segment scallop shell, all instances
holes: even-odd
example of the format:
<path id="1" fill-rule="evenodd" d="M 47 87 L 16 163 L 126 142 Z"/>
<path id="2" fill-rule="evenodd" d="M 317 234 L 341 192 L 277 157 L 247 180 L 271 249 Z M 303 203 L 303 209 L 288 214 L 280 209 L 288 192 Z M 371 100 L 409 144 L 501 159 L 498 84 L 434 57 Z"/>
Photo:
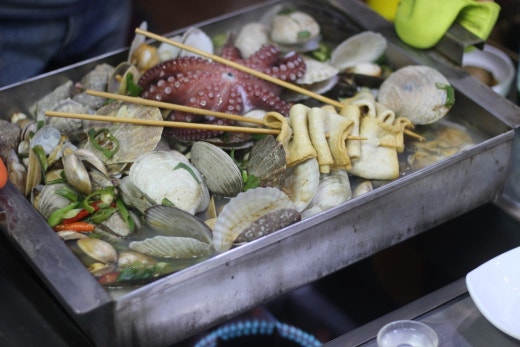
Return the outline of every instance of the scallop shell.
<path id="1" fill-rule="evenodd" d="M 385 52 L 387 45 L 386 38 L 381 34 L 370 31 L 365 31 L 352 36 L 341 43 L 332 51 L 330 64 L 342 71 L 348 68 L 356 65 L 360 63 L 372 62 L 378 59 Z"/>
<path id="2" fill-rule="evenodd" d="M 274 136 L 266 136 L 257 142 L 251 150 L 247 166 L 248 175 L 254 176 L 260 180 L 260 187 L 270 187 L 281 188 L 283 185 L 285 180 L 286 164 L 286 154 L 282 144 L 275 140 Z"/>
<path id="3" fill-rule="evenodd" d="M 190 159 L 192 163 L 201 173 L 204 176 L 207 187 L 214 194 L 225 197 L 234 197 L 243 190 L 243 181 L 240 169 L 231 157 L 224 151 L 215 145 L 202 141 L 198 141 L 193 144 L 190 154 Z"/>
<path id="4" fill-rule="evenodd" d="M 83 147 L 89 150 L 96 154 L 105 164 L 109 172 L 113 175 L 118 174 L 121 169 L 121 165 L 134 162 L 140 154 L 152 151 L 157 145 L 161 139 L 162 131 L 163 127 L 156 127 L 123 123 L 113 123 L 108 126 L 106 122 L 90 122 L 84 126 L 96 129 L 107 128 L 113 137 L 117 139 L 119 143 L 119 147 L 113 156 L 108 158 L 101 152 L 94 147 L 90 140 Z M 96 113 L 100 115 L 112 116 L 124 118 L 139 119 L 162 120 L 161 111 L 157 108 L 138 105 L 117 101 L 99 109 Z M 136 139 L 139 139 L 139 144 L 136 146 Z"/>
<path id="5" fill-rule="evenodd" d="M 133 184 L 144 194 L 157 204 L 161 204 L 164 199 L 169 200 L 175 206 L 192 214 L 204 211 L 209 206 L 209 191 L 203 180 L 202 176 L 199 172 L 188 160 L 185 156 L 178 152 L 174 151 L 155 151 L 146 153 L 139 157 L 130 168 L 129 176 Z"/>
<path id="6" fill-rule="evenodd" d="M 291 200 L 279 189 L 267 187 L 269 188 L 255 188 L 239 194 L 225 205 L 217 219 L 213 231 L 213 246 L 217 251 L 222 252 L 230 249 L 238 236 L 253 223 L 266 214 L 282 209 L 297 209 Z"/>
<path id="7" fill-rule="evenodd" d="M 150 228 L 152 232 L 160 234 L 164 236 L 189 237 L 203 242 L 210 243 L 212 239 L 211 229 L 202 221 L 196 217 L 176 207 L 161 205 L 157 205 L 146 210 L 144 218 L 145 220 L 145 225 Z"/>
<path id="8" fill-rule="evenodd" d="M 235 243 L 242 243 L 252 241 L 297 222 L 301 220 L 301 215 L 296 209 L 282 208 L 268 213 L 259 218 L 242 231 L 235 240 Z"/>
<path id="9" fill-rule="evenodd" d="M 206 256 L 212 253 L 213 250 L 210 244 L 192 238 L 186 237 L 156 236 L 140 241 L 133 241 L 129 243 L 129 248 L 135 251 L 151 256 L 163 258 L 173 258 L 178 259 L 199 257 Z"/>
<path id="10" fill-rule="evenodd" d="M 426 124 L 430 124 L 440 119 L 446 115 L 451 108 L 454 100 L 450 98 L 449 94 L 453 91 L 449 81 L 438 71 L 428 66 L 418 65 L 411 65 L 399 69 L 390 74 L 381 85 L 378 95 L 378 101 L 390 109 L 394 111 L 397 116 L 407 118 L 414 124 L 422 125 Z"/>
<path id="11" fill-rule="evenodd" d="M 287 194 L 296 207 L 299 212 L 303 211 L 310 203 L 317 191 L 320 179 L 319 165 L 316 158 L 312 158 L 288 169 L 283 189 Z"/>

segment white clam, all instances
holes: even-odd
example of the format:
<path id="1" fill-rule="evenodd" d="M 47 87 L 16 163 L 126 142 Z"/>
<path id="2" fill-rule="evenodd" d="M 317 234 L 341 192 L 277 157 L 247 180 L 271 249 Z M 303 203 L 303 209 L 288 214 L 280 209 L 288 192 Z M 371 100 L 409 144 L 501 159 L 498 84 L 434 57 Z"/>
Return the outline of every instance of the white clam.
<path id="1" fill-rule="evenodd" d="M 334 170 L 327 174 L 322 174 L 320 178 L 320 182 L 316 193 L 310 204 L 302 213 L 302 219 L 308 218 L 321 212 L 336 206 L 350 199 L 352 195 L 352 192 L 348 175 L 347 170 Z"/>
<path id="2" fill-rule="evenodd" d="M 319 36 L 320 32 L 320 26 L 313 17 L 306 13 L 299 11 L 288 12 L 288 13 L 283 12 L 274 16 L 271 22 L 271 40 L 277 44 L 286 45 L 294 45 L 311 42 Z"/>
<path id="3" fill-rule="evenodd" d="M 385 52 L 387 45 L 386 38 L 381 34 L 370 31 L 364 31 L 347 39 L 338 45 L 332 52 L 331 57 L 330 64 L 342 71 L 361 63 L 373 62 L 379 58 Z"/>
<path id="4" fill-rule="evenodd" d="M 140 156 L 134 163 L 130 169 L 129 176 L 133 184 L 144 194 L 156 203 L 161 204 L 165 198 L 177 207 L 192 214 L 204 211 L 209 206 L 209 192 L 200 173 L 188 160 L 185 156 L 178 152 L 174 151 L 153 151 Z"/>
<path id="5" fill-rule="evenodd" d="M 172 37 L 170 40 L 181 43 L 205 52 L 213 54 L 214 52 L 214 47 L 211 38 L 202 30 L 195 27 L 191 27 L 183 34 Z M 196 54 L 166 43 L 162 43 L 158 48 L 158 52 L 160 60 L 163 61 L 185 56 L 197 56 Z"/>
<path id="6" fill-rule="evenodd" d="M 261 48 L 262 45 L 268 43 L 269 39 L 269 35 L 268 28 L 263 24 L 259 22 L 251 22 L 243 26 L 239 32 L 235 40 L 235 46 L 241 51 L 242 57 L 247 59 L 249 57 Z"/>
<path id="7" fill-rule="evenodd" d="M 250 225 L 263 216 L 271 212 L 282 209 L 295 209 L 296 207 L 285 193 L 276 188 L 255 188 L 239 194 L 234 198 L 230 199 L 229 203 L 225 205 L 217 219 L 213 231 L 213 246 L 217 251 L 222 252 L 231 248 L 236 238 Z"/>
<path id="8" fill-rule="evenodd" d="M 283 189 L 287 192 L 287 194 L 296 207 L 299 212 L 303 211 L 310 203 L 317 191 L 320 179 L 319 165 L 316 158 L 311 158 L 297 165 L 298 166 L 289 167 L 287 171 Z"/>

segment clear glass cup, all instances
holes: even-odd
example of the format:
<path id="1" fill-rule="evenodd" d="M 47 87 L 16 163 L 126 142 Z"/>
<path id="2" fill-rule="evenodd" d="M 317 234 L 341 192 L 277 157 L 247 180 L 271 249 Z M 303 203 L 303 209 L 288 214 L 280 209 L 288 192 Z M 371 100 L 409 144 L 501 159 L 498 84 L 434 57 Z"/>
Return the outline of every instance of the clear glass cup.
<path id="1" fill-rule="evenodd" d="M 437 334 L 432 328 L 425 324 L 417 321 L 409 320 L 400 320 L 389 323 L 381 328 L 377 336 L 377 347 L 438 347 L 439 342 Z"/>

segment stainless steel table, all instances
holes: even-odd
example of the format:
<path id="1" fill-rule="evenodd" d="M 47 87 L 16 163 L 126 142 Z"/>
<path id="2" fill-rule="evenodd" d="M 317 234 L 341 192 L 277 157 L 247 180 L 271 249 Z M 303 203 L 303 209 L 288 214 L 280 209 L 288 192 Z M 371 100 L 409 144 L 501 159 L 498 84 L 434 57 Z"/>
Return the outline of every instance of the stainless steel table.
<path id="1" fill-rule="evenodd" d="M 485 347 L 494 346 L 507 347 L 520 346 L 520 341 L 505 334 L 493 326 L 479 311 L 467 291 L 464 277 L 455 282 L 395 311 L 377 319 L 324 345 L 324 347 L 345 347 L 349 346 L 372 347 L 377 346 L 375 338 L 379 329 L 387 323 L 395 320 L 408 319 L 418 320 L 432 327 L 439 334 L 439 347 Z"/>

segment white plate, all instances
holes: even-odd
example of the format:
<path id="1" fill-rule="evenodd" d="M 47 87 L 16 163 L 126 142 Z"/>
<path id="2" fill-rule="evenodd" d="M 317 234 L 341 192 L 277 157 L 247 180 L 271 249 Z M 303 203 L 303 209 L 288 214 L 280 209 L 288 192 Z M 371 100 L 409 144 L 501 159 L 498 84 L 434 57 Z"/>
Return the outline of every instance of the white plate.
<path id="1" fill-rule="evenodd" d="M 471 297 L 482 315 L 496 327 L 505 333 L 515 338 L 520 340 L 520 246 L 494 258 L 481 265 L 467 274 L 466 281 L 467 287 Z"/>

